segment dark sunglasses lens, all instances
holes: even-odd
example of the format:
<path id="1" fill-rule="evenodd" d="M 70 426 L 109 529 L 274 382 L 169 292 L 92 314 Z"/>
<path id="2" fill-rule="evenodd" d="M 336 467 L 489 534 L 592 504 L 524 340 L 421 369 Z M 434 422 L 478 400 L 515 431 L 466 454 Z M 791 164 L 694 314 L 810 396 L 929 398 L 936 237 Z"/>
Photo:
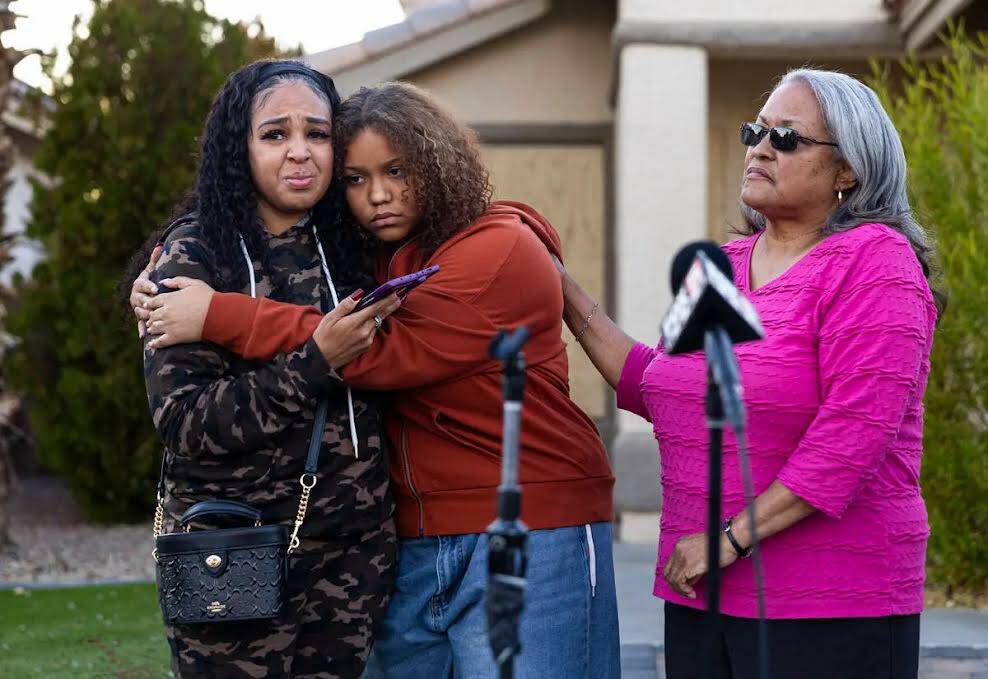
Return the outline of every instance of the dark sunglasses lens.
<path id="1" fill-rule="evenodd" d="M 780 127 L 774 127 L 770 133 L 770 143 L 776 150 L 785 151 L 791 151 L 795 149 L 798 143 L 798 133 L 794 130 L 790 128 Z"/>
<path id="2" fill-rule="evenodd" d="M 741 143 L 747 146 L 753 146 L 757 145 L 764 135 L 765 129 L 759 125 L 752 123 L 745 123 L 741 125 L 740 132 L 740 139 Z"/>

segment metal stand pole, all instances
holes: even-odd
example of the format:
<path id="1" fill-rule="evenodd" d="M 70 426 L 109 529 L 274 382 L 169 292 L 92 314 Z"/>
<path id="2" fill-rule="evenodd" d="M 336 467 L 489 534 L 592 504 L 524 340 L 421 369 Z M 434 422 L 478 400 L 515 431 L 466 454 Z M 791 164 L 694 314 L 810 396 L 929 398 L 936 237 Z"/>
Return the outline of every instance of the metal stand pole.
<path id="1" fill-rule="evenodd" d="M 711 370 L 708 368 L 706 403 L 706 412 L 709 435 L 707 545 L 708 570 L 707 577 L 707 651 L 705 655 L 705 671 L 704 676 L 708 679 L 719 679 L 718 662 L 721 655 L 720 648 L 722 627 L 719 609 L 721 510 L 722 444 L 724 421 L 724 411 L 720 393 Z"/>
<path id="2" fill-rule="evenodd" d="M 511 333 L 501 330 L 491 343 L 490 354 L 503 363 L 504 411 L 502 481 L 498 491 L 498 518 L 487 528 L 489 537 L 487 607 L 488 630 L 491 648 L 502 679 L 513 678 L 514 658 L 521 650 L 518 626 L 524 603 L 527 528 L 519 519 L 521 511 L 521 490 L 518 483 L 519 447 L 526 363 L 521 349 L 530 334 L 527 328 L 522 327 Z"/>

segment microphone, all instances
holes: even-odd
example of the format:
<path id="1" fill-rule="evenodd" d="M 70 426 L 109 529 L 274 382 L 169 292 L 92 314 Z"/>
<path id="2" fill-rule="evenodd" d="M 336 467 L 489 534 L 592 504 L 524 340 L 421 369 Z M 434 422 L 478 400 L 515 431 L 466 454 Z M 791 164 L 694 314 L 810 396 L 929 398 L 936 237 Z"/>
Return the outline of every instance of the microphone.
<path id="1" fill-rule="evenodd" d="M 673 261 L 670 280 L 675 298 L 661 324 L 662 341 L 666 354 L 673 355 L 704 349 L 714 382 L 718 385 L 725 414 L 735 431 L 742 431 L 746 426 L 739 374 L 732 344 L 764 338 L 764 333 L 757 312 L 751 302 L 742 296 L 733 283 L 733 270 L 726 255 L 713 241 L 696 241 L 685 246 L 676 255 Z"/>
<path id="2" fill-rule="evenodd" d="M 704 332 L 713 324 L 722 326 L 731 342 L 738 343 L 764 338 L 764 333 L 757 312 L 749 300 L 743 297 L 734 285 L 732 267 L 725 253 L 713 241 L 703 240 L 687 244 L 676 255 L 673 261 L 670 279 L 674 300 L 661 325 L 662 341 L 666 353 L 672 355 L 694 351 L 704 347 Z"/>

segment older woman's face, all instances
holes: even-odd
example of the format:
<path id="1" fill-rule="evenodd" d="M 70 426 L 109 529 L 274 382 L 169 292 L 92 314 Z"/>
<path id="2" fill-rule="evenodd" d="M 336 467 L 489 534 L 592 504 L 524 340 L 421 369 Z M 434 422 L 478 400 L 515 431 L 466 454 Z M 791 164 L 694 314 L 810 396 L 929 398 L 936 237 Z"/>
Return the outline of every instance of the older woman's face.
<path id="1" fill-rule="evenodd" d="M 741 196 L 742 201 L 771 220 L 808 218 L 815 219 L 830 212 L 836 205 L 836 193 L 838 189 L 846 190 L 848 168 L 845 163 L 836 161 L 833 147 L 800 142 L 794 151 L 787 152 L 775 150 L 770 143 L 768 134 L 757 145 L 747 149 Z M 780 86 L 771 94 L 758 116 L 756 121 L 768 127 L 781 126 L 795 129 L 799 135 L 821 141 L 831 142 L 818 101 L 809 86 L 801 81 Z"/>
<path id="2" fill-rule="evenodd" d="M 251 174 L 258 194 L 259 210 L 262 216 L 273 214 L 290 218 L 299 218 L 316 204 L 327 190 L 332 179 L 333 151 L 331 140 L 331 115 L 329 105 L 303 82 L 289 81 L 262 92 L 253 111 L 248 149 Z"/>

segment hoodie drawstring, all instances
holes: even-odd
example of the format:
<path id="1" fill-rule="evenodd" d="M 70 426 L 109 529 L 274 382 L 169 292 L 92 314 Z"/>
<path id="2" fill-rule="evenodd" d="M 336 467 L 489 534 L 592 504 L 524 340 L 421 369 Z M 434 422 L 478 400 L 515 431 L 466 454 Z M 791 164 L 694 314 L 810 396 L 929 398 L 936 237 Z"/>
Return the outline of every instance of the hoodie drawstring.
<path id="1" fill-rule="evenodd" d="M 314 224 L 312 230 L 320 258 L 322 270 L 329 287 L 335 309 L 339 304 L 339 298 L 329 270 L 326 258 Z M 353 445 L 355 457 L 359 460 L 359 448 L 351 387 L 347 386 L 347 393 L 348 409 L 351 439 Z M 247 264 L 250 283 L 250 293 L 252 298 L 256 298 L 256 279 L 252 261 L 242 235 L 239 242 Z"/>

